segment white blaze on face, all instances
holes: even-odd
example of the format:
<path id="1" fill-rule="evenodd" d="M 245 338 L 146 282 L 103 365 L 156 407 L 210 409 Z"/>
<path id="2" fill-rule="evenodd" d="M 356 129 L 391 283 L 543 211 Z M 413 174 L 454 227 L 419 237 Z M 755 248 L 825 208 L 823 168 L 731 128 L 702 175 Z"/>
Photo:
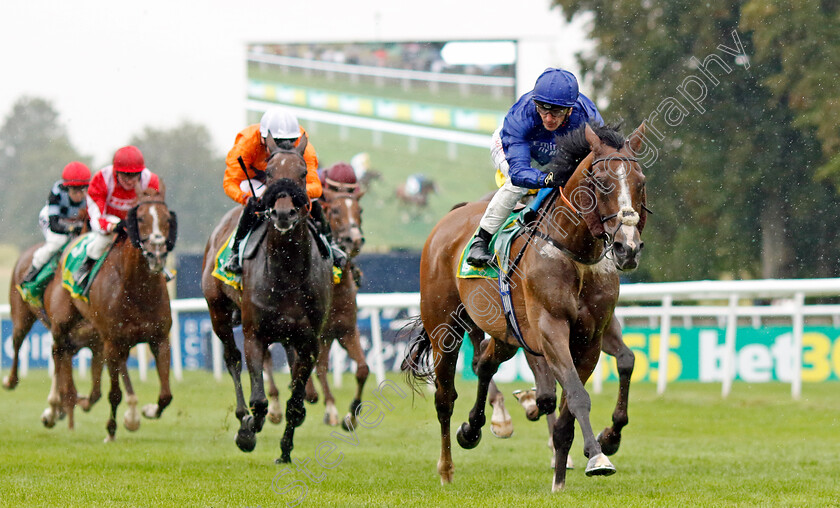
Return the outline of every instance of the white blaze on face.
<path id="1" fill-rule="evenodd" d="M 351 198 L 345 198 L 344 202 L 346 207 L 348 211 L 349 223 L 351 227 L 357 227 L 358 225 L 356 222 L 355 218 L 352 213 L 353 199 Z"/>
<path id="2" fill-rule="evenodd" d="M 632 208 L 632 201 L 630 197 L 629 189 L 626 178 L 627 174 L 627 169 L 623 162 L 619 167 L 616 173 L 619 182 L 620 190 L 618 199 L 619 209 Z"/>
<path id="3" fill-rule="evenodd" d="M 152 228 L 152 232 L 150 238 L 153 243 L 160 243 L 165 240 L 160 227 L 160 220 L 156 209 L 153 205 L 150 209 L 150 213 L 153 219 Z"/>

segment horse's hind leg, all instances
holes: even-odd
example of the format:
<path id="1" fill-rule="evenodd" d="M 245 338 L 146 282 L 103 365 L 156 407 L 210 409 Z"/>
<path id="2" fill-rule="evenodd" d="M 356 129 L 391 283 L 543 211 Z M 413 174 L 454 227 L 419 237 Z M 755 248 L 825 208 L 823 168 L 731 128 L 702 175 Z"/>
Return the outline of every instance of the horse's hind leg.
<path id="1" fill-rule="evenodd" d="M 54 368 L 53 374 L 51 380 L 51 387 L 47 398 L 48 406 L 41 415 L 41 421 L 44 426 L 48 428 L 54 427 L 61 408 L 61 396 L 59 392 L 59 378 L 61 366 L 59 358 L 60 353 L 54 344 L 52 353 Z"/>
<path id="2" fill-rule="evenodd" d="M 13 323 L 12 339 L 13 351 L 13 360 L 9 375 L 3 377 L 3 387 L 9 390 L 15 389 L 19 381 L 18 373 L 19 357 L 19 353 L 24 340 L 37 318 L 30 310 L 27 304 L 23 301 L 15 288 L 13 288 L 10 303 L 11 314 Z"/>
<path id="3" fill-rule="evenodd" d="M 481 428 L 485 422 L 485 406 L 490 384 L 501 363 L 511 358 L 516 352 L 517 348 L 496 340 L 491 339 L 483 350 L 476 366 L 476 372 L 478 379 L 477 394 L 475 404 L 469 414 L 469 420 L 461 425 L 456 435 L 459 444 L 462 448 L 469 449 L 473 448 L 479 443 L 481 436 Z"/>
<path id="4" fill-rule="evenodd" d="M 170 373 L 171 347 L 168 338 L 165 337 L 159 340 L 149 342 L 149 346 L 155 358 L 156 366 L 160 384 L 159 398 L 156 404 L 148 404 L 143 407 L 142 413 L 144 417 L 158 419 L 171 402 L 172 398 L 169 375 Z"/>
<path id="5" fill-rule="evenodd" d="M 307 340 L 301 340 L 296 350 L 297 355 L 291 369 L 292 377 L 290 387 L 291 392 L 286 407 L 286 426 L 280 444 L 282 456 L 275 461 L 279 463 L 290 463 L 295 428 L 301 425 L 305 419 L 306 411 L 304 401 L 306 380 L 310 375 L 318 353 L 318 337 Z"/>
<path id="6" fill-rule="evenodd" d="M 104 362 L 103 357 L 102 344 L 97 342 L 90 347 L 92 353 L 91 358 L 91 371 L 92 385 L 90 394 L 86 397 L 82 396 L 78 396 L 78 403 L 84 412 L 89 412 L 92 407 L 101 397 L 101 381 Z"/>
<path id="7" fill-rule="evenodd" d="M 488 401 L 493 409 L 490 428 L 491 432 L 495 437 L 502 438 L 510 438 L 513 432 L 513 427 L 511 417 L 504 404 L 504 396 L 498 389 L 494 381 L 492 379 L 489 386 Z M 475 373 L 477 364 L 482 348 L 482 344 L 486 344 L 490 342 L 485 339 L 485 332 L 473 324 L 467 331 L 469 337 L 474 350 L 472 365 Z"/>
<path id="8" fill-rule="evenodd" d="M 355 376 L 357 385 L 356 393 L 353 400 L 350 405 L 348 415 L 346 415 L 342 421 L 342 427 L 346 430 L 351 430 L 348 426 L 348 421 L 351 428 L 356 428 L 357 424 L 356 416 L 358 407 L 360 407 L 362 401 L 361 399 L 364 386 L 369 375 L 369 368 L 366 362 L 365 355 L 360 343 L 358 328 L 354 327 L 348 334 L 338 340 L 340 345 L 345 348 L 350 358 L 357 364 Z M 324 367 L 325 372 L 324 379 L 326 379 L 326 364 Z M 325 384 L 325 395 L 327 389 Z"/>
<path id="9" fill-rule="evenodd" d="M 629 421 L 627 412 L 628 406 L 630 382 L 634 366 L 634 352 L 623 342 L 620 324 L 614 315 L 612 320 L 602 339 L 602 350 L 606 353 L 615 357 L 619 378 L 619 390 L 617 403 L 612 416 L 613 426 L 605 428 L 597 437 L 603 452 L 607 455 L 612 455 L 618 451 L 621 440 L 621 432 L 623 428 Z"/>
<path id="10" fill-rule="evenodd" d="M 268 418 L 271 423 L 278 424 L 282 422 L 282 410 L 279 399 L 279 390 L 274 380 L 273 373 L 273 361 L 270 348 L 267 346 L 264 357 L 263 368 L 264 377 L 267 381 L 269 385 L 268 396 L 269 403 L 268 410 Z"/>

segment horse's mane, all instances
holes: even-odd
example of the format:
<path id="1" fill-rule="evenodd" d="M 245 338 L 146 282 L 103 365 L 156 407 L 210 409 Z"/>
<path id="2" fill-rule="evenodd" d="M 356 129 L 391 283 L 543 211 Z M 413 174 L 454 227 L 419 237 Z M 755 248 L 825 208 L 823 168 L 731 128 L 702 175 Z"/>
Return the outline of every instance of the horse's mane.
<path id="1" fill-rule="evenodd" d="M 576 129 L 556 139 L 557 152 L 551 163 L 553 167 L 566 174 L 572 174 L 580 163 L 592 151 L 585 137 L 585 124 Z M 621 126 L 621 122 L 613 124 L 606 124 L 602 126 L 590 126 L 603 142 L 616 149 L 621 149 L 626 140 L 619 130 Z"/>

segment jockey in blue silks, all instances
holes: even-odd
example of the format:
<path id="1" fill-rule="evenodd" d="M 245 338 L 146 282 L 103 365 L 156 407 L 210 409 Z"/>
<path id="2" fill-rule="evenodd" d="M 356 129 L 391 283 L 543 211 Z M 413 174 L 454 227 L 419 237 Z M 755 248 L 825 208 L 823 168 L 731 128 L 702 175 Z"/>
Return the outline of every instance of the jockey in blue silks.
<path id="1" fill-rule="evenodd" d="M 556 139 L 587 123 L 602 125 L 603 121 L 594 103 L 588 98 L 579 92 L 578 82 L 573 74 L 562 69 L 548 68 L 538 77 L 533 90 L 521 96 L 506 114 L 502 126 L 493 133 L 491 144 L 491 157 L 495 166 L 505 177 L 504 182 L 490 202 L 480 222 L 480 227 L 467 257 L 467 263 L 477 267 L 486 266 L 493 258 L 488 246 L 490 240 L 510 214 L 517 202 L 532 189 L 563 186 L 572 174 L 559 175 L 539 169 L 549 163 L 557 152 Z"/>

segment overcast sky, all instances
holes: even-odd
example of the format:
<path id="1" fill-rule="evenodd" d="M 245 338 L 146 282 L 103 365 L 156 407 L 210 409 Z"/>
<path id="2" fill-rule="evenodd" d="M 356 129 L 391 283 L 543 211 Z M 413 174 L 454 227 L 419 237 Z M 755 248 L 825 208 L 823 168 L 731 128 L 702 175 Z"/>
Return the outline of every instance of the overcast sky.
<path id="1" fill-rule="evenodd" d="M 550 0 L 429 0 L 411 3 L 396 0 L 314 1 L 293 2 L 144 0 L 139 2 L 88 0 L 81 2 L 51 0 L 1 1 L 0 16 L 4 25 L 0 33 L 0 116 L 5 121 L 15 101 L 25 95 L 51 100 L 69 131 L 72 143 L 85 154 L 94 156 L 97 168 L 108 161 L 114 151 L 145 127 L 170 128 L 186 119 L 208 126 L 220 155 L 229 148 L 236 133 L 245 125 L 245 49 L 249 42 L 343 42 L 388 40 L 521 39 L 520 47 L 532 48 L 519 71 L 524 75 L 520 92 L 525 92 L 542 69 L 548 66 L 574 67 L 573 53 L 584 46 L 578 27 L 567 27 L 558 9 L 549 10 Z"/>

